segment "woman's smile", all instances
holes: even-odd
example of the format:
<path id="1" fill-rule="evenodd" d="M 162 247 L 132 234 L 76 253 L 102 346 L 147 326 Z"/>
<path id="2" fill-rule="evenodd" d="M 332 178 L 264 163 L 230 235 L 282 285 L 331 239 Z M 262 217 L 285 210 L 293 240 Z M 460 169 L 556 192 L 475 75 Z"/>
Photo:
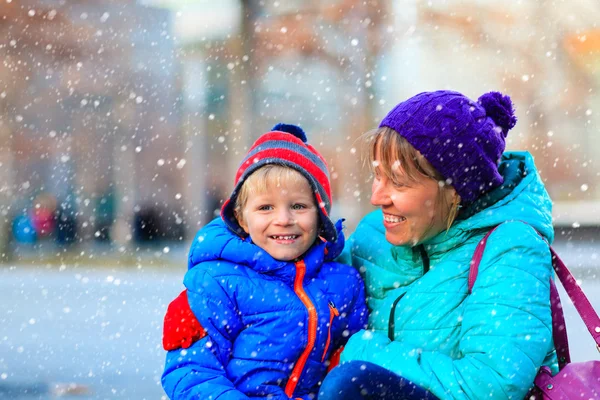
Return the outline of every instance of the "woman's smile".
<path id="1" fill-rule="evenodd" d="M 406 221 L 406 218 L 404 217 L 386 213 L 384 211 L 383 215 L 384 219 L 384 225 L 392 227 L 398 224 L 402 223 Z"/>

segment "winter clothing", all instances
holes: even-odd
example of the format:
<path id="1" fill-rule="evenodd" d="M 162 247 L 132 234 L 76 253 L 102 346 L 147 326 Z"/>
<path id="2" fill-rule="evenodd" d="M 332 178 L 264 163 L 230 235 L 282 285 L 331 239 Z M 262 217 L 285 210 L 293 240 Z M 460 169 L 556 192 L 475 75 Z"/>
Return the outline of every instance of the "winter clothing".
<path id="1" fill-rule="evenodd" d="M 352 267 L 330 261 L 339 255 L 344 244 L 340 221 L 337 225 L 339 240 L 333 243 L 317 241 L 298 262 L 276 260 L 251 242 L 250 238 L 242 239 L 231 232 L 221 219 L 215 219 L 198 233 L 190 250 L 188 271 L 184 280 L 191 309 L 207 335 L 186 350 L 175 350 L 168 353 L 162 383 L 166 392 L 171 399 L 228 399 L 267 398 L 275 400 L 294 398 L 308 399 L 310 394 L 315 395 L 325 374 L 329 358 L 334 351 L 344 344 L 349 336 L 366 326 L 367 316 L 361 277 Z"/>
<path id="2" fill-rule="evenodd" d="M 164 320 L 163 335 L 163 348 L 166 350 L 176 350 L 182 348 L 187 349 L 195 342 L 206 336 L 206 332 L 195 317 L 189 306 L 187 294 L 187 290 L 183 290 L 180 295 L 169 304 Z"/>
<path id="3" fill-rule="evenodd" d="M 505 148 L 505 138 L 508 132 L 516 124 L 516 119 L 510 98 L 497 92 L 485 93 L 476 103 L 458 92 L 440 91 L 421 93 L 397 105 L 381 122 L 380 127 L 389 127 L 401 135 L 430 162 L 433 167 L 453 186 L 462 199 L 462 204 L 470 203 L 485 193 L 501 185 L 503 181 L 497 169 L 500 158 Z"/>
<path id="4" fill-rule="evenodd" d="M 438 400 L 435 396 L 423 388 L 388 370 L 372 363 L 361 361 L 349 361 L 332 370 L 324 380 L 319 395 L 323 399 L 331 399 L 340 398 L 346 400 L 378 400 L 382 399 L 405 400 Z"/>
<path id="5" fill-rule="evenodd" d="M 557 372 L 556 357 L 552 340 L 549 281 L 553 275 L 549 246 L 536 232 L 540 232 L 549 243 L 553 240 L 551 201 L 535 168 L 532 157 L 527 152 L 505 153 L 499 169 L 505 183 L 472 203 L 449 229 L 413 248 L 392 245 L 386 241 L 381 211 L 375 211 L 364 218 L 348 242 L 343 255 L 338 261 L 351 263 L 361 271 L 365 280 L 368 299 L 370 330 L 359 332 L 350 339 L 341 356 L 341 361 L 360 360 L 377 364 L 427 389 L 441 399 L 522 399 L 529 389 L 540 366 L 549 365 Z M 467 294 L 469 266 L 477 244 L 497 224 L 498 229 L 489 237 L 472 294 Z"/>
<path id="6" fill-rule="evenodd" d="M 246 179 L 254 172 L 265 165 L 274 164 L 290 167 L 302 174 L 307 180 L 314 191 L 316 203 L 320 214 L 321 229 L 320 236 L 333 243 L 336 239 L 337 232 L 329 216 L 331 209 L 331 193 L 328 168 L 324 159 L 307 141 L 304 131 L 298 126 L 286 124 L 277 124 L 272 131 L 261 136 L 252 146 L 241 163 L 235 178 L 235 187 L 229 199 L 224 203 L 221 213 L 222 218 L 232 230 L 242 236 L 246 235 L 234 215 L 235 202 L 241 188 Z"/>

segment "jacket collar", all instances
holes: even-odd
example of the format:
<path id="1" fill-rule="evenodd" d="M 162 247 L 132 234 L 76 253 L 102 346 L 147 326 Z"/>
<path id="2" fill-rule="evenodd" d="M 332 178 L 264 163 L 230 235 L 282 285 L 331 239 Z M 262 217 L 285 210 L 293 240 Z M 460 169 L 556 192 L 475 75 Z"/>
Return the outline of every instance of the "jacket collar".
<path id="1" fill-rule="evenodd" d="M 518 220 L 528 223 L 541 233 L 551 243 L 553 239 L 553 232 L 551 216 L 551 201 L 536 169 L 531 155 L 526 152 L 508 152 L 503 155 L 499 170 L 504 177 L 504 182 L 501 186 L 486 194 L 463 210 L 450 229 L 439 234 L 423 243 L 429 256 L 435 256 L 440 253 L 444 253 L 453 248 L 460 245 L 476 231 L 486 232 L 505 221 Z"/>
<path id="2" fill-rule="evenodd" d="M 296 272 L 295 261 L 281 261 L 275 259 L 265 251 L 253 243 L 249 237 L 244 239 L 232 232 L 225 224 L 221 218 L 216 218 L 198 232 L 190 249 L 188 261 L 188 270 L 203 262 L 219 260 L 224 260 L 250 268 L 259 273 L 271 276 L 293 284 Z M 336 225 L 339 229 L 341 240 L 341 247 L 339 242 L 329 243 L 319 240 L 301 257 L 306 267 L 305 280 L 313 278 L 319 271 L 325 259 L 329 260 L 338 255 L 343 245 L 343 235 L 341 235 L 341 221 Z"/>

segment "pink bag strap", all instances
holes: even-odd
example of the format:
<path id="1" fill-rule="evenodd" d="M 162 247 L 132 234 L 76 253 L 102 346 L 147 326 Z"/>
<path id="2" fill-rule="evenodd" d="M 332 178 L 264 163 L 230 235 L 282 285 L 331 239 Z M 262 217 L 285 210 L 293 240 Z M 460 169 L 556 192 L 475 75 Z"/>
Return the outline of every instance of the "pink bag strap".
<path id="1" fill-rule="evenodd" d="M 562 306 L 557 288 L 554 280 L 550 277 L 550 294 L 551 308 L 553 341 L 557 354 L 559 369 L 560 370 L 567 364 L 571 362 L 567 330 Z"/>
<path id="2" fill-rule="evenodd" d="M 489 237 L 496 229 L 498 227 L 496 226 L 487 233 L 478 244 L 475 251 L 470 263 L 470 267 L 468 279 L 468 294 L 472 294 L 472 289 L 477 278 L 479 265 L 481 261 L 486 244 Z"/>
<path id="3" fill-rule="evenodd" d="M 552 247 L 550 247 L 553 267 L 567 294 L 569 296 L 595 342 L 600 352 L 600 319 L 594 310 L 591 304 L 564 263 L 557 255 Z M 552 278 L 550 282 L 552 323 L 553 327 L 553 338 L 559 362 L 559 368 L 562 369 L 566 364 L 570 363 L 570 354 L 568 346 L 568 340 L 563 312 L 557 288 Z M 495 230 L 497 226 L 488 232 L 478 244 L 470 264 L 470 268 L 468 280 L 468 294 L 471 294 L 478 272 L 479 267 L 488 238 Z"/>
<path id="4" fill-rule="evenodd" d="M 594 340 L 599 351 L 600 351 L 600 319 L 598 315 L 571 273 L 561 259 L 557 255 L 552 247 L 550 247 L 554 269 L 565 290 Z"/>

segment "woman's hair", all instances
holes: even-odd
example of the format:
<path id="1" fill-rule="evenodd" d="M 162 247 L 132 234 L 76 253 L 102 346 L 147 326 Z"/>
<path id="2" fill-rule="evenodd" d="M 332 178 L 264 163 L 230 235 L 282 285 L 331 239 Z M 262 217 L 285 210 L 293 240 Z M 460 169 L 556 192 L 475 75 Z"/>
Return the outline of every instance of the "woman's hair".
<path id="1" fill-rule="evenodd" d="M 257 194 L 262 194 L 268 190 L 269 185 L 275 184 L 277 186 L 299 183 L 307 180 L 301 173 L 292 168 L 286 166 L 273 164 L 268 164 L 253 172 L 244 182 L 237 196 L 234 208 L 234 212 L 237 218 L 241 218 L 243 208 L 250 197 Z"/>
<path id="2" fill-rule="evenodd" d="M 403 137 L 394 130 L 387 127 L 382 127 L 364 134 L 365 138 L 368 142 L 368 160 L 372 171 L 378 166 L 381 173 L 393 183 L 399 184 L 397 171 L 399 171 L 413 183 L 417 183 L 424 178 L 436 181 L 440 189 L 438 193 L 437 203 L 438 210 L 448 210 L 447 223 L 447 229 L 451 226 L 457 216 L 460 202 L 460 197 L 457 193 L 452 203 L 448 205 L 447 196 L 443 193 L 450 188 L 441 174 L 428 162 L 426 158 Z M 376 160 L 376 154 L 378 147 L 380 150 L 380 160 Z"/>

